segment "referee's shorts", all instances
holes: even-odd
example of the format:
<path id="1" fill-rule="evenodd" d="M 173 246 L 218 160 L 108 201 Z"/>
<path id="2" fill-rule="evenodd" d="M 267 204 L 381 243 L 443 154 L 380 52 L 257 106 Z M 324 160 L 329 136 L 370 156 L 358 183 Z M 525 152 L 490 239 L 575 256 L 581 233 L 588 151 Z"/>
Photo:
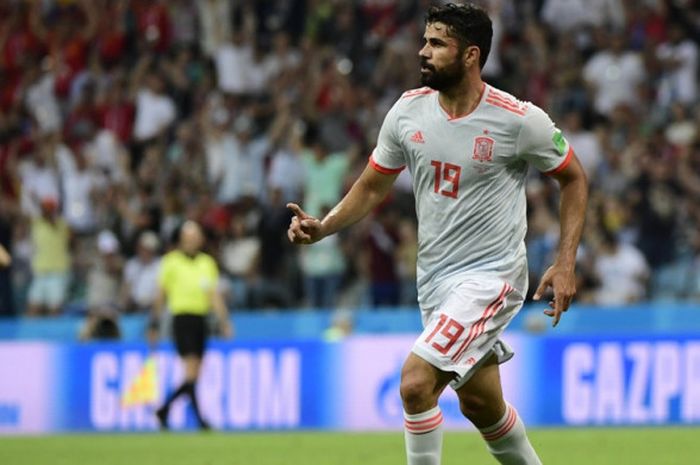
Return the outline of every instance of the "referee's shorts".
<path id="1" fill-rule="evenodd" d="M 194 355 L 201 358 L 204 352 L 207 338 L 207 321 L 205 315 L 185 314 L 178 314 L 173 316 L 173 333 L 175 346 L 178 353 L 181 357 L 189 355 Z"/>

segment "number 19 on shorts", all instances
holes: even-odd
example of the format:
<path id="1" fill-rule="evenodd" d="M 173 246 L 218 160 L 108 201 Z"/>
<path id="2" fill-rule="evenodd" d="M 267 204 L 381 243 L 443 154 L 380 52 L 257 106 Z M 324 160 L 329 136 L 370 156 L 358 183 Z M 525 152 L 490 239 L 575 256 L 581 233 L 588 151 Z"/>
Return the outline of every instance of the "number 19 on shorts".
<path id="1" fill-rule="evenodd" d="M 427 337 L 424 342 L 427 343 L 432 343 L 431 346 L 441 353 L 446 355 L 453 347 L 465 330 L 464 326 L 458 322 L 444 314 L 440 314 L 439 319 L 434 330 Z M 441 336 L 442 342 L 434 341 L 437 335 Z"/>

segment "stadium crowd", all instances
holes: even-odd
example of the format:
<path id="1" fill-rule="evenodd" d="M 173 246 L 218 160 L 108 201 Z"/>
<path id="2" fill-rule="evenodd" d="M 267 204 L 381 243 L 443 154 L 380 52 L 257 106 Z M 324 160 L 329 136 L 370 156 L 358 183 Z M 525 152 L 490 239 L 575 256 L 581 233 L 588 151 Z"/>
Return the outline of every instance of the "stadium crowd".
<path id="1" fill-rule="evenodd" d="M 416 231 L 409 173 L 403 172 L 392 195 L 371 218 L 347 232 L 298 251 L 287 244 L 288 201 L 302 202 L 311 215 L 321 215 L 334 205 L 365 166 L 385 113 L 403 91 L 419 86 L 418 52 L 427 0 L 44 0 L 9 0 L 0 5 L 0 243 L 12 252 L 12 267 L 0 272 L 0 312 L 10 315 L 147 312 L 155 297 L 159 257 L 171 247 L 179 225 L 188 218 L 204 225 L 208 236 L 207 251 L 217 258 L 221 271 L 220 285 L 231 309 L 415 305 Z M 700 300 L 700 108 L 698 96 L 698 42 L 700 38 L 700 2 L 689 0 L 481 0 L 494 19 L 494 46 L 483 73 L 487 82 L 543 107 L 562 129 L 583 163 L 591 185 L 591 205 L 579 257 L 579 302 L 614 305 L 652 299 Z M 558 238 L 557 189 L 549 179 L 533 172 L 528 185 L 529 216 L 528 253 L 533 283 L 548 266 Z"/>

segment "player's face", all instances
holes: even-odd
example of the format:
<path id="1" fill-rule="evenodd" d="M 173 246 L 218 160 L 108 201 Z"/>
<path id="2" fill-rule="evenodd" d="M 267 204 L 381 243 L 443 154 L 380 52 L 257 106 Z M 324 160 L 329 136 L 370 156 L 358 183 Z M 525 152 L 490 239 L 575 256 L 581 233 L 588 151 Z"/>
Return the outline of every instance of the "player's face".
<path id="1" fill-rule="evenodd" d="M 447 25 L 437 22 L 426 25 L 424 36 L 424 45 L 419 52 L 421 63 L 421 84 L 442 92 L 457 85 L 463 80 L 466 73 L 466 65 L 464 57 L 465 51 L 460 52 L 458 41 L 447 34 Z"/>

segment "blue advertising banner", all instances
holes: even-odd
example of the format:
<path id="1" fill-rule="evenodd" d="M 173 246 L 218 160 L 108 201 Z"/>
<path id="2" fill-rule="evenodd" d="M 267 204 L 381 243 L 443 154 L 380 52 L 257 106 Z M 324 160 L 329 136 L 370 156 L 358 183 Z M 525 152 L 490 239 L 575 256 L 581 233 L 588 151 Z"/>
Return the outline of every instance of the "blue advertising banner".
<path id="1" fill-rule="evenodd" d="M 241 345 L 213 342 L 207 351 L 197 389 L 198 400 L 203 413 L 216 429 L 291 429 L 317 427 L 333 422 L 331 410 L 320 408 L 328 404 L 334 390 L 332 384 L 336 378 L 328 375 L 328 358 L 333 356 L 333 350 L 320 342 L 271 343 Z M 153 411 L 166 395 L 176 389 L 182 381 L 182 367 L 172 348 L 168 346 L 149 354 L 143 345 L 97 344 L 72 346 L 64 349 L 66 376 L 63 381 L 68 386 L 63 418 L 59 422 L 64 429 L 75 430 L 122 431 L 148 430 L 157 428 Z M 158 395 L 155 402 L 124 406 L 124 395 L 143 370 L 145 362 L 150 356 L 154 359 Z M 172 405 L 169 424 L 175 429 L 194 427 L 195 423 L 186 401 L 181 399 Z"/>
<path id="2" fill-rule="evenodd" d="M 700 336 L 657 337 L 626 337 L 618 338 L 604 337 L 580 339 L 570 338 L 548 338 L 541 340 L 541 349 L 546 356 L 547 367 L 541 371 L 548 382 L 541 382 L 541 396 L 550 400 L 540 404 L 538 423 L 552 425 L 647 425 L 700 423 Z"/>
<path id="3" fill-rule="evenodd" d="M 313 340 L 251 343 L 211 342 L 196 390 L 202 411 L 217 430 L 285 430 L 310 429 L 357 430 L 401 430 L 403 422 L 399 388 L 401 366 L 414 341 L 415 335 L 354 336 L 334 343 Z M 501 368 L 505 394 L 529 426 L 582 426 L 700 424 L 700 336 L 631 336 L 559 337 L 510 333 L 505 338 L 517 355 Z M 145 344 L 68 344 L 64 343 L 0 343 L 0 434 L 45 433 L 63 431 L 144 431 L 157 429 L 154 408 L 182 382 L 182 368 L 170 344 L 149 352 Z M 448 388 L 441 402 L 448 430 L 470 428 L 460 415 L 456 395 Z M 171 409 L 170 423 L 174 430 L 196 427 L 187 401 L 179 400 Z"/>

